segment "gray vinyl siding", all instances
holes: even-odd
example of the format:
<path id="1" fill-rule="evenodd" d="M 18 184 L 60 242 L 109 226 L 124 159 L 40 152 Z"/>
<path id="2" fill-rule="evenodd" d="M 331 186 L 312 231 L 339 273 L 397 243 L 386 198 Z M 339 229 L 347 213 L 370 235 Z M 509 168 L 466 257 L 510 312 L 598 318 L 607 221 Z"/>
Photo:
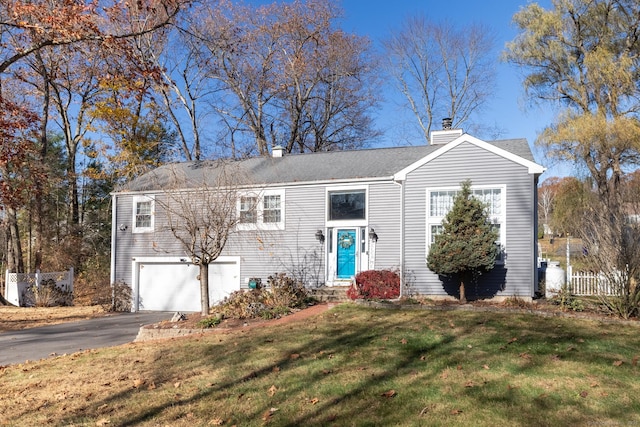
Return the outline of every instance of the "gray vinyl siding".
<path id="1" fill-rule="evenodd" d="M 291 276 L 303 278 L 309 286 L 325 284 L 326 261 L 328 240 L 322 245 L 315 237 L 317 231 L 321 229 L 326 236 L 326 194 L 332 185 L 304 185 L 285 187 L 284 193 L 285 230 L 254 230 L 234 231 L 230 236 L 222 256 L 240 256 L 240 268 L 241 286 L 245 287 L 249 278 L 259 277 L 265 282 L 270 274 L 284 272 Z M 115 279 L 131 284 L 131 260 L 136 257 L 188 257 L 183 248 L 170 231 L 162 230 L 166 224 L 166 217 L 159 202 L 155 204 L 155 231 L 150 233 L 132 233 L 133 209 L 133 194 L 116 195 L 116 222 L 130 225 L 126 231 L 116 230 L 116 260 Z M 375 268 L 400 268 L 400 202 L 400 186 L 390 181 L 368 184 L 368 229 L 374 228 L 379 237 L 376 247 Z M 168 196 L 162 194 L 155 194 L 156 201 Z"/>
<path id="2" fill-rule="evenodd" d="M 264 230 L 238 231 L 231 237 L 225 249 L 225 255 L 236 255 L 241 257 L 241 285 L 245 286 L 247 278 L 259 276 L 266 284 L 267 276 L 282 272 L 303 279 L 309 286 L 324 282 L 324 248 L 315 238 L 315 233 L 319 229 L 324 231 L 324 218 L 325 188 L 320 186 L 306 186 L 302 187 L 290 187 L 285 189 L 285 230 Z"/>
<path id="3" fill-rule="evenodd" d="M 115 269 L 114 276 L 114 282 L 123 282 L 131 285 L 131 251 L 133 244 L 133 236 L 130 231 L 132 227 L 131 222 L 131 216 L 133 200 L 131 196 L 115 195 L 112 200 L 116 207 L 116 218 L 112 219 L 114 223 L 115 236 L 113 236 L 114 244 L 113 250 L 115 251 L 115 266 L 111 267 Z M 126 226 L 128 229 L 123 231 L 119 229 L 120 224 Z M 126 212 L 128 215 L 125 219 Z"/>
<path id="4" fill-rule="evenodd" d="M 506 185 L 506 259 L 503 266 L 498 266 L 490 273 L 482 276 L 477 287 L 467 287 L 467 294 L 472 296 L 476 293 L 482 297 L 499 296 L 515 296 L 528 297 L 532 296 L 534 275 L 534 228 L 531 222 L 535 208 L 533 195 L 535 191 L 535 178 L 522 166 L 471 144 L 464 143 L 408 174 L 405 185 L 405 271 L 410 280 L 407 284 L 409 291 L 423 295 L 448 295 L 442 281 L 426 267 L 427 230 L 426 229 L 427 189 L 439 189 L 445 187 L 457 187 L 463 180 L 470 179 L 473 186 L 499 186 Z"/>
<path id="5" fill-rule="evenodd" d="M 116 227 L 115 250 L 116 256 L 115 281 L 124 282 L 131 285 L 132 273 L 132 262 L 134 258 L 143 257 L 165 257 L 170 256 L 187 257 L 186 252 L 170 231 L 162 229 L 168 224 L 159 203 L 155 202 L 154 221 L 154 232 L 133 233 L 133 210 L 134 196 L 130 194 L 115 195 L 116 211 Z M 168 196 L 162 194 L 152 194 L 159 201 Z M 128 228 L 123 231 L 118 228 L 120 224 L 124 225 Z"/>
<path id="6" fill-rule="evenodd" d="M 391 178 L 359 181 L 353 185 L 368 188 L 367 233 L 372 227 L 378 236 L 375 254 L 375 269 L 402 267 L 406 293 L 434 296 L 453 295 L 446 292 L 441 279 L 426 267 L 427 233 L 426 226 L 427 214 L 426 190 L 456 187 L 465 179 L 471 179 L 474 186 L 499 186 L 506 191 L 506 238 L 506 263 L 482 277 L 477 287 L 467 287 L 467 293 L 471 298 L 476 293 L 482 296 L 532 296 L 535 276 L 535 208 L 536 178 L 523 166 L 469 143 L 462 143 L 406 175 L 406 179 L 402 184 L 394 183 Z M 332 279 L 325 277 L 328 241 L 328 231 L 326 227 L 327 192 L 334 184 L 300 184 L 292 183 L 268 189 L 284 191 L 285 230 L 268 230 L 236 231 L 231 235 L 222 255 L 240 257 L 240 284 L 245 288 L 248 278 L 258 277 L 266 282 L 268 276 L 280 272 L 303 279 L 307 285 L 318 285 Z M 133 193 L 115 193 L 114 279 L 132 285 L 132 259 L 138 257 L 189 257 L 170 231 L 162 231 L 166 219 L 158 202 L 155 206 L 155 231 L 150 233 L 133 233 Z M 314 236 L 321 229 L 327 238 L 324 244 L 320 244 Z M 128 230 L 120 231 L 119 224 L 128 225 Z M 156 199 L 167 196 L 158 190 Z M 343 181 L 334 185 L 343 187 L 349 184 Z M 406 158 L 406 162 L 419 160 Z"/>
<path id="7" fill-rule="evenodd" d="M 261 278 L 265 284 L 269 275 L 284 272 L 295 277 L 304 277 L 311 284 L 324 283 L 324 247 L 314 238 L 317 229 L 324 230 L 324 221 L 325 187 L 291 187 L 285 190 L 285 230 L 236 230 L 231 234 L 222 254 L 224 256 L 240 256 L 240 266 L 241 286 L 246 286 L 247 279 L 255 277 Z M 185 250 L 169 231 L 163 229 L 167 222 L 160 203 L 155 204 L 155 231 L 148 233 L 132 233 L 133 205 L 134 196 L 130 194 L 116 195 L 116 207 L 117 223 L 128 224 L 128 229 L 124 231 L 116 230 L 115 248 L 116 252 L 115 280 L 131 284 L 131 269 L 132 259 L 136 257 L 164 257 L 171 256 L 187 257 Z M 167 195 L 157 194 L 156 199 Z"/>
<path id="8" fill-rule="evenodd" d="M 370 229 L 373 228 L 378 236 L 378 240 L 376 244 L 375 265 L 375 269 L 399 269 L 401 261 L 400 253 L 401 243 L 401 223 L 400 219 L 401 213 L 401 186 L 390 181 L 388 182 L 372 184 L 369 188 L 369 211 L 368 220 Z"/>

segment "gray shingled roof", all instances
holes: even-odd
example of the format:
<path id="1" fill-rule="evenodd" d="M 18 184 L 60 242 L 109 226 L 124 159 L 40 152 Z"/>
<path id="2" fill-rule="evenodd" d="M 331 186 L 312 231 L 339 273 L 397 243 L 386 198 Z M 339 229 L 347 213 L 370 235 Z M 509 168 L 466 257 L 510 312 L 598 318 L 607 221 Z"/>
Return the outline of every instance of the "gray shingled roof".
<path id="1" fill-rule="evenodd" d="M 360 179 L 389 177 L 441 147 L 442 145 L 415 146 L 341 151 L 288 155 L 279 158 L 267 157 L 258 157 L 224 163 L 231 166 L 253 184 L 266 185 L 316 182 L 321 181 L 344 181 Z M 202 184 L 204 176 L 209 183 L 214 180 L 220 165 L 220 161 L 201 161 L 169 164 L 160 167 L 133 180 L 122 187 L 119 191 L 155 191 L 177 186 L 186 187 Z M 488 142 L 494 145 L 530 161 L 534 161 L 529 145 L 524 138 Z"/>

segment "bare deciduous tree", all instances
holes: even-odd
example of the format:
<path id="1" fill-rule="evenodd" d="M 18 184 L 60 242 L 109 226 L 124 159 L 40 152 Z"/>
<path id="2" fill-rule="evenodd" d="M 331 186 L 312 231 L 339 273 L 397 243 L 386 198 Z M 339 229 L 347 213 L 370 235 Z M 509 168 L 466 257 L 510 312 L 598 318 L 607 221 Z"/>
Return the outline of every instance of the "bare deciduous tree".
<path id="1" fill-rule="evenodd" d="M 368 50 L 369 40 L 337 30 L 333 24 L 339 16 L 338 9 L 329 0 L 308 0 L 255 7 L 221 1 L 219 6 L 201 11 L 203 18 L 193 30 L 201 44 L 203 57 L 200 61 L 207 66 L 208 76 L 220 91 L 214 106 L 234 134 L 237 149 L 237 137 L 244 134 L 245 140 L 259 155 L 267 154 L 271 146 L 280 145 L 288 152 L 324 151 L 364 146 L 377 136 L 368 113 L 377 101 L 378 78 Z"/>
<path id="2" fill-rule="evenodd" d="M 460 28 L 449 22 L 438 23 L 430 21 L 423 16 L 409 17 L 397 32 L 384 42 L 388 70 L 395 80 L 399 90 L 405 96 L 409 109 L 415 114 L 420 130 L 428 142 L 434 122 L 446 117 L 451 118 L 453 127 L 459 127 L 463 124 L 472 124 L 473 115 L 478 113 L 488 100 L 494 88 L 496 58 L 492 53 L 494 42 L 491 30 L 482 25 L 473 25 Z"/>
<path id="3" fill-rule="evenodd" d="M 538 188 L 538 214 L 539 222 L 548 225 L 550 224 L 558 195 L 561 193 L 568 181 L 569 178 L 549 177 L 540 184 Z"/>
<path id="4" fill-rule="evenodd" d="M 637 201 L 627 203 L 627 213 L 612 212 L 601 209 L 599 204 L 595 203 L 586 210 L 582 223 L 583 227 L 583 241 L 588 255 L 586 258 L 591 269 L 600 273 L 601 280 L 598 295 L 599 300 L 606 309 L 612 314 L 626 319 L 639 314 L 640 304 L 640 223 L 629 219 L 629 212 L 640 212 L 640 205 Z"/>
<path id="5" fill-rule="evenodd" d="M 234 162 L 217 161 L 203 168 L 196 163 L 193 167 L 197 169 L 195 174 L 198 178 L 189 177 L 167 165 L 171 176 L 168 183 L 163 183 L 162 187 L 168 189 L 154 201 L 161 210 L 158 214 L 166 217 L 166 231 L 171 232 L 191 259 L 194 264 L 199 266 L 199 276 L 201 296 L 201 315 L 209 315 L 209 265 L 220 256 L 231 234 L 235 232 L 236 226 L 241 219 L 237 212 L 241 187 L 247 184 Z"/>

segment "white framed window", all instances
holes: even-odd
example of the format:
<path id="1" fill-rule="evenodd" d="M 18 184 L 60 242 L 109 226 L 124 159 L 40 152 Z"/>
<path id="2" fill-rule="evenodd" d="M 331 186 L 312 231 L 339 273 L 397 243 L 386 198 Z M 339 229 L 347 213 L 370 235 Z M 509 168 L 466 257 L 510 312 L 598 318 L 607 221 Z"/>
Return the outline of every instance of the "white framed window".
<path id="1" fill-rule="evenodd" d="M 255 196 L 240 196 L 239 220 L 240 224 L 253 224 L 257 223 L 257 202 L 258 198 Z"/>
<path id="2" fill-rule="evenodd" d="M 134 233 L 146 233 L 154 231 L 155 215 L 155 200 L 153 196 L 134 196 L 133 201 L 133 217 L 132 222 L 133 226 L 132 231 Z"/>
<path id="3" fill-rule="evenodd" d="M 262 200 L 262 215 L 263 223 L 267 224 L 278 223 L 282 222 L 282 202 L 280 194 L 266 194 Z"/>
<path id="4" fill-rule="evenodd" d="M 260 229 L 283 230 L 285 227 L 284 221 L 285 215 L 285 190 L 266 190 L 259 193 L 248 193 L 241 195 L 238 206 L 239 221 L 238 230 L 253 230 Z"/>
<path id="5" fill-rule="evenodd" d="M 489 219 L 498 232 L 499 237 L 495 244 L 499 246 L 499 255 L 496 262 L 500 264 L 504 262 L 504 256 L 506 245 L 506 186 L 479 186 L 471 188 L 472 196 L 483 202 L 487 207 L 487 212 Z M 443 230 L 442 222 L 452 206 L 454 199 L 460 190 L 459 188 L 444 188 L 442 189 L 427 189 L 427 222 L 426 227 L 427 233 L 426 240 L 427 244 L 426 251 L 428 253 L 430 245 L 434 243 L 436 235 L 440 234 Z"/>
<path id="6" fill-rule="evenodd" d="M 334 226 L 352 226 L 354 227 L 367 225 L 368 209 L 368 186 L 346 186 L 344 187 L 329 187 L 326 191 L 326 224 Z"/>

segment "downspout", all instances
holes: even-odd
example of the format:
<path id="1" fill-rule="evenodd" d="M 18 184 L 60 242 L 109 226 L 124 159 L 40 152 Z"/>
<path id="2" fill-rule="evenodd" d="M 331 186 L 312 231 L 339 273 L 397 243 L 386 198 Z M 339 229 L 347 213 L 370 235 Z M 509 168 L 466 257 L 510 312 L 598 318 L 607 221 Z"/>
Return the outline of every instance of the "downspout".
<path id="1" fill-rule="evenodd" d="M 400 203 L 400 251 L 399 255 L 400 259 L 400 297 L 404 296 L 405 286 L 405 268 L 404 264 L 405 252 L 405 188 L 403 180 L 395 180 L 395 183 L 400 186 L 400 194 L 401 198 Z"/>

